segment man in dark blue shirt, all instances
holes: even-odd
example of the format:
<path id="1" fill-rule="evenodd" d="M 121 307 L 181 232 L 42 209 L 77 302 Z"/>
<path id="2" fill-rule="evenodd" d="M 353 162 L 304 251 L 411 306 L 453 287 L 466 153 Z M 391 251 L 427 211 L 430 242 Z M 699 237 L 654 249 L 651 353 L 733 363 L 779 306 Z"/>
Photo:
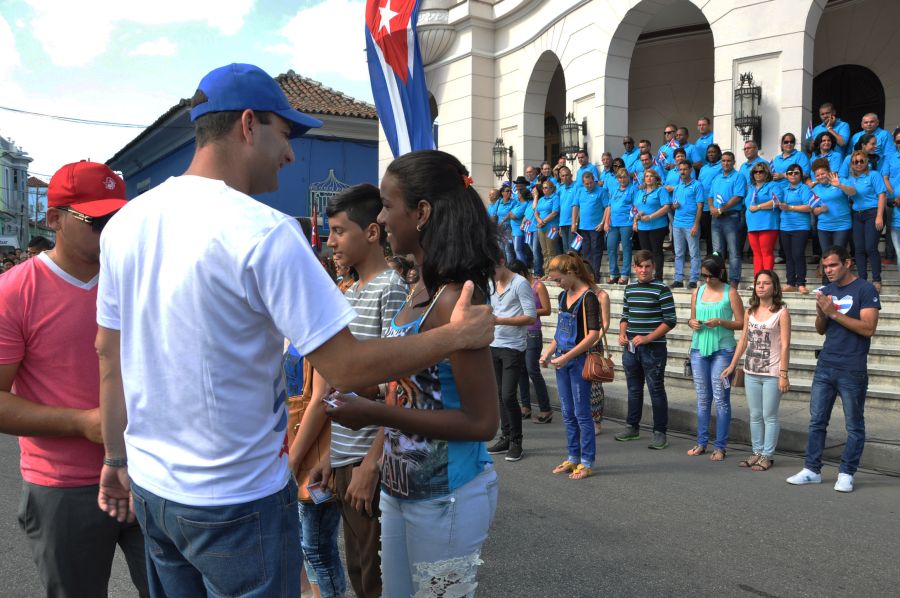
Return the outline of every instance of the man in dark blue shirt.
<path id="1" fill-rule="evenodd" d="M 844 413 L 847 439 L 834 489 L 841 492 L 851 492 L 853 488 L 853 477 L 858 467 L 865 443 L 864 403 L 868 384 L 867 359 L 872 337 L 876 331 L 880 307 L 879 295 L 872 284 L 852 273 L 850 256 L 844 247 L 833 246 L 825 251 L 821 263 L 829 282 L 816 293 L 816 331 L 825 338 L 818 360 L 811 388 L 810 405 L 810 421 L 804 470 L 786 479 L 789 484 L 800 485 L 821 482 L 821 467 L 827 427 L 836 398 L 840 394 Z"/>

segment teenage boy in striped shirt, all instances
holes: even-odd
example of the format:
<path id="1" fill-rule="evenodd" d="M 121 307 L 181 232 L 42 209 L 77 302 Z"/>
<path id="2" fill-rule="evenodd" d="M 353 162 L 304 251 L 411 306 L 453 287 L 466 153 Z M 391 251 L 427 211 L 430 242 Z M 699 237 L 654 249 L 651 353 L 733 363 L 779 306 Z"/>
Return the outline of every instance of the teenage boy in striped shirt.
<path id="1" fill-rule="evenodd" d="M 677 323 L 675 307 L 672 292 L 661 280 L 654 279 L 654 265 L 652 254 L 646 250 L 638 250 L 632 256 L 634 270 L 638 280 L 625 288 L 622 315 L 620 322 L 619 343 L 623 348 L 623 367 L 626 377 L 628 396 L 627 428 L 615 436 L 615 440 L 624 441 L 639 439 L 639 425 L 642 413 L 644 383 L 648 386 L 653 411 L 653 438 L 648 448 L 660 450 L 668 446 L 667 440 L 668 406 L 664 380 L 667 357 L 666 335 Z"/>

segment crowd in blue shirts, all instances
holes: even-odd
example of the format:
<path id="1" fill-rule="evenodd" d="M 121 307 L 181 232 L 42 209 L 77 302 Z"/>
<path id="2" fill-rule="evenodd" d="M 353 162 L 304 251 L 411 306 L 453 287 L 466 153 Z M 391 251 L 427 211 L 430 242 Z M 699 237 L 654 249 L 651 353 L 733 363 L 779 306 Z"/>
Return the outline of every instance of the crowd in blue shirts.
<path id="1" fill-rule="evenodd" d="M 633 251 L 642 247 L 652 252 L 656 277 L 661 280 L 666 249 L 674 253 L 675 273 L 671 288 L 696 288 L 700 272 L 701 242 L 705 242 L 705 254 L 717 252 L 727 257 L 732 286 L 739 286 L 745 246 L 752 253 L 754 273 L 784 262 L 787 272 L 785 291 L 807 292 L 807 246 L 811 243 L 814 262 L 825 247 L 850 245 L 860 277 L 870 279 L 880 291 L 882 258 L 878 243 L 886 236 L 885 257 L 891 260 L 900 249 L 900 208 L 895 208 L 894 187 L 900 183 L 900 129 L 891 134 L 881 128 L 877 114 L 865 114 L 856 133 L 838 116 L 832 103 L 819 106 L 820 124 L 808 130 L 802 144 L 792 132 L 780 136 L 780 152 L 769 161 L 761 156 L 755 140 L 744 141 L 742 166 L 736 170 L 735 155 L 716 144 L 709 118 L 697 119 L 696 140 L 691 142 L 689 128 L 669 124 L 664 127 L 661 147 L 654 151 L 650 140 L 625 136 L 620 157 L 604 151 L 598 164 L 592 163 L 586 150 L 580 151 L 572 165 L 561 155 L 556 165 L 547 162 L 526 168 L 525 175 L 505 183 L 493 196 L 489 209 L 500 225 L 508 259 L 524 261 L 539 277 L 544 275 L 543 265 L 556 255 L 573 249 L 583 255 L 600 282 L 604 270 L 608 284 L 627 284 L 632 276 L 630 260 Z"/>

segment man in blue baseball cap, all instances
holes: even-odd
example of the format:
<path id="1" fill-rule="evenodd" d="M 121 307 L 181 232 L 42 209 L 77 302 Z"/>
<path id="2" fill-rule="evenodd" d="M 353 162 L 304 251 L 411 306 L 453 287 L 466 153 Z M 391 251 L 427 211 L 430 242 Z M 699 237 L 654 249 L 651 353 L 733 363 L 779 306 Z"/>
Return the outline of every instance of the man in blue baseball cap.
<path id="1" fill-rule="evenodd" d="M 493 317 L 488 306 L 471 306 L 472 284 L 468 283 L 448 325 L 401 339 L 356 340 L 346 326 L 357 316 L 320 265 L 296 220 L 249 197 L 278 189 L 278 170 L 295 160 L 290 139 L 322 123 L 291 108 L 277 82 L 258 67 L 233 63 L 204 76 L 193 98 L 191 114 L 196 134 L 196 151 L 185 175 L 171 178 L 129 202 L 103 230 L 97 308 L 101 414 L 105 451 L 98 501 L 100 508 L 120 521 L 137 518 L 145 534 L 150 591 L 155 596 L 297 596 L 301 564 L 296 484 L 288 468 L 286 392 L 282 366 L 285 337 L 332 384 L 343 389 L 362 389 L 424 369 L 456 351 L 485 347 L 492 341 Z"/>

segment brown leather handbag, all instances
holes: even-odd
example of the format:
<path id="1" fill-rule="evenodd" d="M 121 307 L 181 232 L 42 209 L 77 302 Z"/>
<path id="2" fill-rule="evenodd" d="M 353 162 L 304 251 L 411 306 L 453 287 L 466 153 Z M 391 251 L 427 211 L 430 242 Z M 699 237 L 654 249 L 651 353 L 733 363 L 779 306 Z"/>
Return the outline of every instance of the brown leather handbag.
<path id="1" fill-rule="evenodd" d="M 602 348 L 599 351 L 595 350 L 597 343 L 591 346 L 585 354 L 585 361 L 582 372 L 582 378 L 587 381 L 594 382 L 614 382 L 615 373 L 613 361 L 609 352 L 604 330 L 602 337 Z M 584 301 L 582 301 L 583 321 L 585 337 L 588 335 L 588 331 L 586 317 L 586 309 Z M 599 338 L 597 342 L 601 341 Z"/>
<path id="2" fill-rule="evenodd" d="M 330 451 L 331 431 L 331 426 L 326 424 L 306 454 L 295 474 L 298 485 L 298 499 L 302 501 L 312 501 L 306 488 L 310 471 L 317 465 L 320 459 Z M 303 383 L 302 394 L 298 396 L 289 396 L 287 400 L 288 414 L 287 442 L 289 448 L 293 443 L 302 418 L 312 399 L 312 390 L 313 368 L 310 362 L 304 358 L 303 369 Z"/>

